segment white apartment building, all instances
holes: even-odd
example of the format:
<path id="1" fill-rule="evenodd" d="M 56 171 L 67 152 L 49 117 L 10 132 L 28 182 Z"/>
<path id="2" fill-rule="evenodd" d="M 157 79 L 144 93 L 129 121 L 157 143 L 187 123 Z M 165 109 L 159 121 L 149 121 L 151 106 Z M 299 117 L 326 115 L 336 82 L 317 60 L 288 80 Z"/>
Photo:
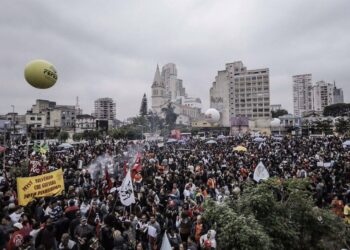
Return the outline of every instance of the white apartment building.
<path id="1" fill-rule="evenodd" d="M 114 120 L 116 117 L 116 104 L 113 100 L 112 98 L 106 98 L 100 98 L 95 101 L 95 108 L 94 117 L 98 120 Z"/>
<path id="2" fill-rule="evenodd" d="M 325 81 L 318 81 L 312 88 L 312 105 L 313 103 L 312 110 L 314 111 L 318 111 L 323 112 L 323 111 L 325 107 L 334 103 L 334 85 L 330 83 L 326 83 Z"/>
<path id="3" fill-rule="evenodd" d="M 25 123 L 27 127 L 34 128 L 44 128 L 46 124 L 46 114 L 42 113 L 33 113 L 27 112 L 29 113 L 25 114 Z"/>
<path id="4" fill-rule="evenodd" d="M 218 110 L 221 115 L 221 126 L 229 126 L 231 125 L 230 121 L 235 117 L 246 117 L 252 120 L 265 120 L 271 118 L 270 107 L 270 93 L 269 70 L 268 68 L 249 70 L 245 67 L 241 61 L 226 64 L 226 69 L 218 72 L 212 87 L 210 90 L 210 107 Z"/>
<path id="5" fill-rule="evenodd" d="M 95 130 L 96 128 L 96 120 L 93 116 L 86 114 L 80 114 L 82 115 L 77 115 L 76 120 L 76 131 L 78 132 L 82 132 L 86 130 Z"/>
<path id="6" fill-rule="evenodd" d="M 56 127 L 60 127 L 63 129 L 71 129 L 75 128 L 76 116 L 76 111 L 75 106 L 71 105 L 58 105 L 53 109 L 48 111 L 46 117 L 49 122 L 47 125 L 52 128 Z"/>
<path id="7" fill-rule="evenodd" d="M 312 110 L 312 74 L 303 74 L 301 75 L 297 75 L 293 76 L 293 99 L 294 115 L 297 116 L 302 116 L 303 112 L 308 112 Z"/>

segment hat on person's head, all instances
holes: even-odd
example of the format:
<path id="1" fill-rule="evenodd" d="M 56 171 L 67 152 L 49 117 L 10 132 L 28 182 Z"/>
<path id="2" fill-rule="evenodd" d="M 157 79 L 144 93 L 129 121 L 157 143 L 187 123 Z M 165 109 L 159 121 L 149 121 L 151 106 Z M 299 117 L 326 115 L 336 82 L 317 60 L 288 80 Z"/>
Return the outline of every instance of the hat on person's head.
<path id="1" fill-rule="evenodd" d="M 9 209 L 15 209 L 16 207 L 17 206 L 13 203 L 10 203 L 8 206 Z"/>
<path id="2" fill-rule="evenodd" d="M 16 223 L 12 226 L 20 230 L 24 227 L 23 226 L 21 223 Z"/>

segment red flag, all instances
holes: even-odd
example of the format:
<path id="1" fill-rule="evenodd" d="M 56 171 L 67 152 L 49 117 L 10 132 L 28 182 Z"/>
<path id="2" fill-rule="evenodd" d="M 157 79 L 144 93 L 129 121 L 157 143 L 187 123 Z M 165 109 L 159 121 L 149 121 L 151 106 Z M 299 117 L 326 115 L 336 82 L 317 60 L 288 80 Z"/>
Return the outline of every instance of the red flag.
<path id="1" fill-rule="evenodd" d="M 141 153 L 138 152 L 136 158 L 135 164 L 140 164 L 141 162 L 141 157 L 142 157 Z"/>
<path id="2" fill-rule="evenodd" d="M 107 165 L 105 168 L 105 178 L 107 182 L 108 189 L 111 189 L 112 187 L 112 182 L 108 172 Z"/>
<path id="3" fill-rule="evenodd" d="M 124 161 L 124 165 L 123 168 L 124 172 L 124 176 L 126 176 L 127 170 L 128 172 L 127 161 Z"/>

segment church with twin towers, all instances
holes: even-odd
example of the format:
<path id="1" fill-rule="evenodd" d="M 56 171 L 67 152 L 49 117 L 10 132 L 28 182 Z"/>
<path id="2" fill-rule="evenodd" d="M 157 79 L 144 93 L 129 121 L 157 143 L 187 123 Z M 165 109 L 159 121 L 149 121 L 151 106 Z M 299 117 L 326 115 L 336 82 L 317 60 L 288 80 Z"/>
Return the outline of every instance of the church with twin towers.
<path id="1" fill-rule="evenodd" d="M 179 115 L 176 122 L 177 124 L 190 125 L 191 121 L 200 119 L 201 115 L 202 104 L 200 98 L 190 97 L 187 95 L 185 87 L 183 85 L 183 81 L 177 77 L 177 69 L 175 63 L 168 63 L 162 67 L 161 72 L 158 65 L 157 65 L 152 86 L 152 93 L 151 97 L 152 101 L 152 111 L 160 115 L 160 116 L 164 116 L 162 109 L 167 107 L 170 102 L 174 109 L 175 113 Z"/>

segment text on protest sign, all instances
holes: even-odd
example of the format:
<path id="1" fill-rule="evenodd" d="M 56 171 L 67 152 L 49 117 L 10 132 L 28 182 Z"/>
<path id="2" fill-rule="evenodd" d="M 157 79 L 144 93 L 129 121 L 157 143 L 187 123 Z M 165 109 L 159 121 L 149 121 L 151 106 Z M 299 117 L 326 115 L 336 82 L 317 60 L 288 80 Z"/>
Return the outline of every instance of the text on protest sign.
<path id="1" fill-rule="evenodd" d="M 27 177 L 17 178 L 17 185 L 18 201 L 19 205 L 24 206 L 31 202 L 34 198 L 38 198 L 57 195 L 61 194 L 64 189 L 64 185 L 63 174 L 62 169 L 58 169 L 58 170 L 45 174 L 32 177 Z"/>

